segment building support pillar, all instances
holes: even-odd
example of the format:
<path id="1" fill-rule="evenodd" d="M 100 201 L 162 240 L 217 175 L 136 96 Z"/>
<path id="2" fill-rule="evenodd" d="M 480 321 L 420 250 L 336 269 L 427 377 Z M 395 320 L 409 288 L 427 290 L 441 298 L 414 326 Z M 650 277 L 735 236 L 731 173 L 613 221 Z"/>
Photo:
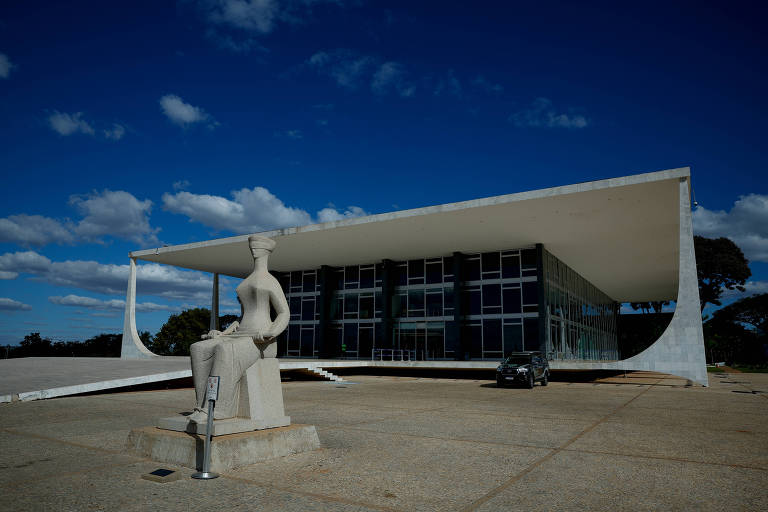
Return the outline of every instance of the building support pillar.
<path id="1" fill-rule="evenodd" d="M 319 315 L 317 337 L 316 341 L 318 354 L 320 358 L 330 358 L 335 357 L 340 349 L 332 346 L 333 341 L 330 335 L 331 319 L 331 311 L 334 287 L 332 286 L 333 278 L 333 269 L 327 265 L 323 265 L 319 270 L 317 276 L 320 287 L 318 299 L 318 311 Z"/>
<path id="2" fill-rule="evenodd" d="M 147 349 L 141 340 L 137 331 L 135 315 L 136 297 L 136 264 L 134 258 L 130 258 L 130 267 L 125 306 L 125 310 L 123 331 L 121 347 L 121 358 L 126 359 L 142 359 L 158 357 Z"/>
<path id="3" fill-rule="evenodd" d="M 394 293 L 394 261 L 385 258 L 382 262 L 382 280 L 381 315 L 381 330 L 382 340 L 376 340 L 375 345 L 379 348 L 394 348 L 393 340 L 394 328 L 394 321 L 392 311 L 392 301 Z"/>
<path id="4" fill-rule="evenodd" d="M 219 274 L 214 272 L 213 277 L 212 290 L 211 309 L 210 330 L 220 330 L 219 313 Z"/>
<path id="5" fill-rule="evenodd" d="M 454 359 L 460 361 L 469 360 L 471 351 L 471 341 L 465 334 L 465 330 L 462 325 L 464 316 L 462 296 L 463 280 L 463 263 L 464 255 L 460 252 L 453 252 L 453 273 L 454 279 L 453 290 L 454 312 L 453 332 L 452 335 L 456 342 L 457 349 L 455 353 Z"/>

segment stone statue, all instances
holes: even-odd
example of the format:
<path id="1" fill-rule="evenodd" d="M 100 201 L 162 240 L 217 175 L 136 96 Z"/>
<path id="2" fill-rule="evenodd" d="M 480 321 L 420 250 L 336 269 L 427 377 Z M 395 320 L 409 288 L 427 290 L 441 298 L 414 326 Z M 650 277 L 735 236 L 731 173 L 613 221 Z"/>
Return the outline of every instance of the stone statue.
<path id="1" fill-rule="evenodd" d="M 195 411 L 185 419 L 190 423 L 187 430 L 201 431 L 207 422 L 207 405 L 206 390 L 207 378 L 212 375 L 220 376 L 219 393 L 214 412 L 214 420 L 225 420 L 231 418 L 251 421 L 240 421 L 241 426 L 227 429 L 237 431 L 288 425 L 290 421 L 284 414 L 278 362 L 276 358 L 276 337 L 284 331 L 289 321 L 289 308 L 280 284 L 268 271 L 268 258 L 276 243 L 272 239 L 252 234 L 248 240 L 254 263 L 253 272 L 240 283 L 236 290 L 242 309 L 241 320 L 235 322 L 222 332 L 214 330 L 203 336 L 203 340 L 191 345 L 191 363 L 196 395 Z M 177 430 L 177 422 L 161 421 L 161 427 Z M 274 309 L 276 317 L 271 320 L 270 307 Z"/>

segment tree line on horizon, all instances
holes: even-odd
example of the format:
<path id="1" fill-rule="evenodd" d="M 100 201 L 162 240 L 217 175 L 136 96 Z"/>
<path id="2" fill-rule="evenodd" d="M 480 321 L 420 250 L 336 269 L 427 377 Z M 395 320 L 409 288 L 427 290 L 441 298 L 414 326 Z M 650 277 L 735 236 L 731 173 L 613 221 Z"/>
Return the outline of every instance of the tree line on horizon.
<path id="1" fill-rule="evenodd" d="M 722 362 L 765 367 L 768 363 L 768 292 L 742 298 L 704 317 L 704 334 L 707 362 Z M 728 238 L 712 239 L 694 236 L 701 311 L 709 304 L 722 307 L 723 291 L 745 291 L 744 285 L 751 274 L 748 261 L 739 247 Z M 100 334 L 83 341 L 54 341 L 42 337 L 38 331 L 28 334 L 17 346 L 6 346 L 5 358 L 28 357 L 120 357 L 122 334 Z M 170 316 L 168 320 L 153 337 L 148 331 L 140 332 L 140 338 L 147 348 L 158 355 L 189 356 L 189 346 L 209 331 L 211 310 L 204 308 L 194 308 Z M 672 314 L 661 312 L 668 301 L 630 303 L 633 309 L 643 313 L 639 315 L 619 315 L 619 351 L 622 360 L 640 352 L 661 335 L 671 319 Z M 221 315 L 219 324 L 224 328 L 237 319 L 237 315 Z"/>

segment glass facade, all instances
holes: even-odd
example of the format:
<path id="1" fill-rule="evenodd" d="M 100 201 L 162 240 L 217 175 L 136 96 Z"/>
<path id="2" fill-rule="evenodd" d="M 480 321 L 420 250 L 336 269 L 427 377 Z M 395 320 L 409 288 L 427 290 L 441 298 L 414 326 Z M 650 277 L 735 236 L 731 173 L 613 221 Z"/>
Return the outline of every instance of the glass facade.
<path id="1" fill-rule="evenodd" d="M 291 319 L 288 329 L 278 338 L 278 357 L 327 357 L 365 359 L 391 357 L 424 360 L 500 359 L 512 351 L 545 349 L 555 355 L 577 354 L 591 356 L 607 347 L 601 329 L 609 324 L 593 322 L 594 311 L 608 299 L 583 280 L 572 282 L 586 290 L 567 294 L 567 297 L 585 297 L 590 305 L 584 315 L 567 314 L 555 299 L 540 309 L 539 303 L 543 281 L 554 291 L 564 282 L 559 277 L 566 267 L 539 247 L 476 254 L 460 254 L 395 262 L 388 260 L 369 264 L 298 271 L 277 274 L 289 303 Z M 549 324 L 576 329 L 575 345 L 566 344 L 569 350 L 561 350 L 560 338 L 548 335 L 539 315 L 545 311 Z M 615 351 L 615 318 L 612 329 Z M 540 265 L 544 253 L 547 266 Z"/>
<path id="2" fill-rule="evenodd" d="M 588 281 L 547 251 L 543 249 L 543 293 L 545 300 L 545 342 L 547 355 L 552 359 L 615 360 L 619 359 L 617 335 L 617 303 Z"/>

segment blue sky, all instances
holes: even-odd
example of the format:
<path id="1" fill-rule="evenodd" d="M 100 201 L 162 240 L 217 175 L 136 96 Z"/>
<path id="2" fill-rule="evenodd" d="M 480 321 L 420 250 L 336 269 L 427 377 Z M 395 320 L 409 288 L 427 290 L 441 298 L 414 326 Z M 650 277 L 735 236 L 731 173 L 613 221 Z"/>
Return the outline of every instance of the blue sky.
<path id="1" fill-rule="evenodd" d="M 412 2 L 229 0 L 126 2 L 40 2 L 31 0 L 0 5 L 0 168 L 3 192 L 0 207 L 0 343 L 15 343 L 34 330 L 56 339 L 80 339 L 104 332 L 121 332 L 128 251 L 362 214 L 383 212 L 690 165 L 698 208 L 694 213 L 696 232 L 708 236 L 731 236 L 753 262 L 749 293 L 768 291 L 768 195 L 764 125 L 768 114 L 766 61 L 765 8 L 754 2 L 651 4 L 620 8 L 614 3 Z M 209 302 L 209 276 L 150 265 L 140 266 L 138 329 L 156 331 L 172 311 Z M 234 308 L 231 281 L 222 290 L 225 307 Z"/>

